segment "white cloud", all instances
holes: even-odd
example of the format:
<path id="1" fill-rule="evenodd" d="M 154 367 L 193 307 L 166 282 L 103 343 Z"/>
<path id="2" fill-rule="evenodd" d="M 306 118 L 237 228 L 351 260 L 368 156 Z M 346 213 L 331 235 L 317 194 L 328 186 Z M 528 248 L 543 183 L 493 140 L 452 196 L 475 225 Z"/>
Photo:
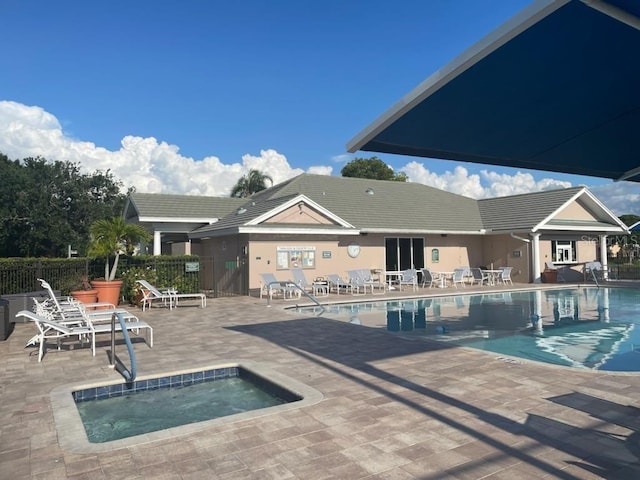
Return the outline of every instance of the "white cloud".
<path id="1" fill-rule="evenodd" d="M 482 170 L 479 174 L 470 174 L 466 168 L 459 165 L 454 168 L 453 172 L 447 171 L 442 174 L 437 174 L 428 170 L 423 163 L 413 161 L 399 169 L 408 175 L 410 181 L 427 185 L 476 199 L 511 195 L 558 188 L 565 188 L 570 187 L 572 183 L 546 178 L 536 181 L 531 174 L 519 172 L 513 175 L 499 173 L 486 170 Z"/>
<path id="2" fill-rule="evenodd" d="M 0 151 L 12 159 L 41 156 L 51 160 L 68 160 L 79 164 L 87 173 L 108 169 L 128 187 L 135 186 L 138 192 L 226 196 L 239 178 L 251 169 L 258 169 L 272 177 L 275 184 L 302 173 L 303 169 L 291 167 L 286 157 L 274 150 L 262 150 L 258 156 L 247 154 L 242 157 L 242 162 L 225 164 L 215 155 L 198 160 L 181 155 L 177 146 L 148 137 L 127 136 L 122 139 L 120 149 L 113 151 L 68 136 L 55 116 L 41 108 L 10 101 L 0 101 Z M 412 182 L 421 183 L 476 199 L 530 192 L 572 186 L 569 182 L 546 178 L 536 181 L 531 174 L 518 172 L 512 175 L 483 170 L 478 174 L 470 174 L 466 168 L 459 165 L 441 174 L 433 173 L 418 161 L 411 161 L 397 170 L 406 173 Z M 636 183 L 620 182 L 591 188 L 592 192 L 617 215 L 628 213 L 640 214 L 640 189 Z M 325 175 L 333 175 L 333 167 L 329 165 L 318 165 L 307 168 L 306 172 Z M 351 161 L 351 155 L 332 156 L 331 163 Z"/>
<path id="3" fill-rule="evenodd" d="M 65 135 L 56 117 L 41 108 L 8 101 L 0 101 L 0 151 L 12 159 L 41 156 L 50 160 L 67 160 L 80 164 L 82 169 L 89 173 L 98 170 L 109 170 L 128 187 L 135 186 L 138 192 L 227 196 L 238 179 L 250 169 L 259 169 L 273 178 L 275 184 L 302 173 L 303 169 L 295 169 L 290 166 L 285 156 L 273 150 L 261 150 L 260 156 L 244 155 L 241 163 L 224 164 L 215 155 L 199 160 L 181 155 L 177 146 L 148 137 L 127 136 L 122 139 L 120 150 L 112 151 L 97 146 L 93 143 L 76 140 Z M 316 172 L 331 172 L 331 167 L 315 167 Z"/>

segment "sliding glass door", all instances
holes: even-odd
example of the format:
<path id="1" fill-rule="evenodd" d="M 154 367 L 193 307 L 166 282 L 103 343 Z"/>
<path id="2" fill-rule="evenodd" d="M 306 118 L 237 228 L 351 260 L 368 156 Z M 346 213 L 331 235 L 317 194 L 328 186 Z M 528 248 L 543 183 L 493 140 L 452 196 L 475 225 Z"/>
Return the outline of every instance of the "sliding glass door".
<path id="1" fill-rule="evenodd" d="M 424 238 L 390 237 L 385 238 L 386 255 L 385 256 L 385 267 L 387 271 L 395 271 L 413 268 L 419 269 L 424 267 Z"/>

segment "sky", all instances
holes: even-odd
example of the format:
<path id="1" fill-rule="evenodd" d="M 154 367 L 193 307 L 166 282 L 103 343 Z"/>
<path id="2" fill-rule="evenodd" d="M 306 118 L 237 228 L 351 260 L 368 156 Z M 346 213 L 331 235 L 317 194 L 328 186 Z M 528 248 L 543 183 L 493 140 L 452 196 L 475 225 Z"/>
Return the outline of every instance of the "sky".
<path id="1" fill-rule="evenodd" d="M 138 192 L 227 196 L 238 179 L 250 169 L 260 169 L 278 183 L 304 172 L 337 176 L 350 159 L 377 156 L 398 172 L 405 172 L 411 180 L 477 199 L 585 184 L 614 214 L 640 213 L 640 185 L 628 182 L 617 183 L 597 178 L 369 152 L 346 153 L 346 143 L 413 88 L 465 50 L 532 2 L 528 0 L 321 0 L 249 0 L 233 2 L 218 0 L 99 0 L 87 2 L 76 0 L 1 0 L 0 5 L 4 40 L 0 45 L 0 152 L 15 160 L 35 156 L 78 163 L 88 173 L 109 170 L 127 187 L 134 186 Z"/>

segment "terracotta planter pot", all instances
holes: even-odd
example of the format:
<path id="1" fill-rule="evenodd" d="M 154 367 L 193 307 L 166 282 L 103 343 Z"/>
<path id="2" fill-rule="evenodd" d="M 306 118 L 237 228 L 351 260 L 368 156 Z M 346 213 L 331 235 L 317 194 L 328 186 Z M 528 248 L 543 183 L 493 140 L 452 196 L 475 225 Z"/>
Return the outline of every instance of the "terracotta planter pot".
<path id="1" fill-rule="evenodd" d="M 70 293 L 72 297 L 82 303 L 93 303 L 97 302 L 98 294 L 97 290 L 94 289 L 90 290 L 83 290 L 71 291 Z"/>
<path id="2" fill-rule="evenodd" d="M 97 290 L 98 294 L 98 302 L 105 302 L 110 303 L 116 306 L 119 304 L 120 293 L 122 284 L 122 280 L 105 281 L 103 280 L 93 280 L 91 283 L 92 287 Z"/>

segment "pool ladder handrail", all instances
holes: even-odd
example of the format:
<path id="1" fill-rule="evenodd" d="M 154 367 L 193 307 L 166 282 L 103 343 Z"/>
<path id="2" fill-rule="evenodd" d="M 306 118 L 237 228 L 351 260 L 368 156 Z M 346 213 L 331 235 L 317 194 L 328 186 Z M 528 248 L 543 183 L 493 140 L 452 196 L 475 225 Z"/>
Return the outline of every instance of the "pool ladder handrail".
<path id="1" fill-rule="evenodd" d="M 122 313 L 118 312 L 114 312 L 111 319 L 111 343 L 110 368 L 115 368 L 121 373 L 127 382 L 132 382 L 135 380 L 137 373 L 137 361 L 130 337 Z M 118 369 L 117 366 L 115 351 L 115 335 L 116 331 L 115 324 L 116 318 L 118 319 L 128 351 L 131 364 L 130 371 L 123 367 Z"/>
<path id="2" fill-rule="evenodd" d="M 283 282 L 289 287 L 294 287 L 298 289 L 301 293 L 303 295 L 310 299 L 313 302 L 321 308 L 320 314 L 324 312 L 324 306 L 318 301 L 316 297 L 312 295 L 307 292 L 299 285 L 294 282 L 290 282 L 272 281 L 267 284 L 268 291 L 272 285 L 282 285 Z M 267 306 L 270 307 L 271 305 L 271 295 L 267 295 Z"/>

